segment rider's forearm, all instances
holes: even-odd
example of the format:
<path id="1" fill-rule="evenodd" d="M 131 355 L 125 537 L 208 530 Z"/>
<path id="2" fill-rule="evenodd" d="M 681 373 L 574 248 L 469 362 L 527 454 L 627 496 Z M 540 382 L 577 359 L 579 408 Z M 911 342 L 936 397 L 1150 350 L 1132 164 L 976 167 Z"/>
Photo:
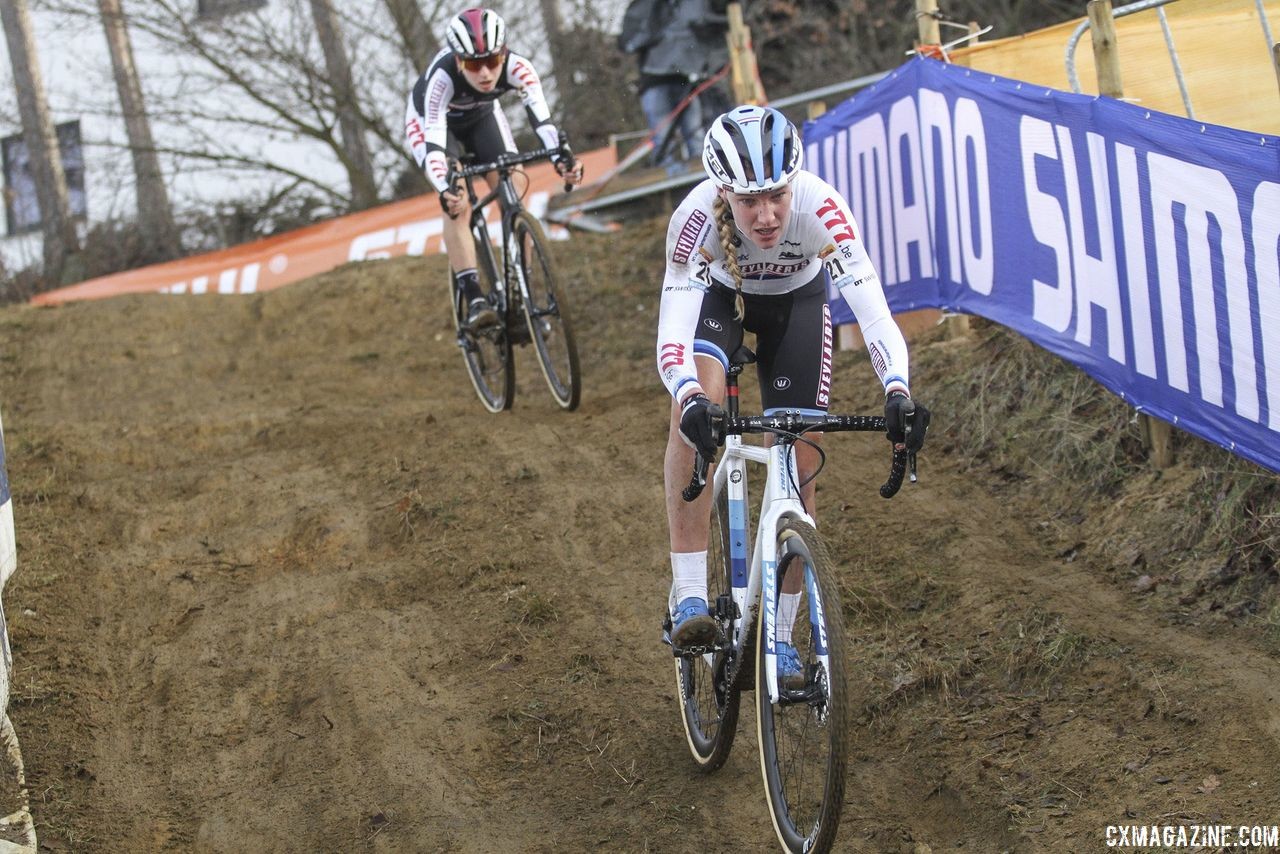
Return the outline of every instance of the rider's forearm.
<path id="1" fill-rule="evenodd" d="M 433 147 L 426 152 L 423 165 L 426 176 L 437 192 L 442 193 L 450 189 L 447 182 L 448 164 L 446 152 L 437 147 Z"/>
<path id="2" fill-rule="evenodd" d="M 659 373 L 666 388 L 678 403 L 701 391 L 694 359 L 694 340 L 704 292 L 697 284 L 686 279 L 683 283 L 668 273 L 660 303 L 657 344 L 657 361 Z"/>
<path id="3" fill-rule="evenodd" d="M 545 148 L 559 148 L 560 144 L 560 135 L 557 127 L 549 119 L 534 126 L 535 132 Z"/>
<path id="4" fill-rule="evenodd" d="M 873 366 L 882 383 L 886 394 L 897 390 L 909 394 L 909 371 L 908 352 L 905 340 L 898 325 L 890 314 L 871 323 L 862 326 L 862 333 Z"/>

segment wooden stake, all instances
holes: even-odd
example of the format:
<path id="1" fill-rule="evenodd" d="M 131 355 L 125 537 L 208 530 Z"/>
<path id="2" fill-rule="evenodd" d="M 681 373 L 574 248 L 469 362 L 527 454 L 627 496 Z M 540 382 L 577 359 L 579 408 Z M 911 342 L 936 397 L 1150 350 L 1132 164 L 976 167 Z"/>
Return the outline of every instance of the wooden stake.
<path id="1" fill-rule="evenodd" d="M 940 26 L 936 14 L 938 10 L 938 0 L 916 0 L 918 32 L 919 40 L 922 45 L 941 45 Z"/>
<path id="2" fill-rule="evenodd" d="M 1118 99 L 1124 97 L 1119 62 L 1118 43 L 1112 6 L 1110 0 L 1090 0 L 1087 6 L 1099 91 L 1102 95 Z M 1163 421 L 1139 412 L 1138 418 L 1139 429 L 1151 463 L 1156 469 L 1165 469 L 1173 464 L 1171 426 Z"/>
<path id="3" fill-rule="evenodd" d="M 738 104 L 762 105 L 767 101 L 759 78 L 756 60 L 752 46 L 750 32 L 744 21 L 741 2 L 729 2 L 726 9 L 729 26 L 726 36 L 730 53 L 731 83 L 734 97 Z"/>
<path id="4" fill-rule="evenodd" d="M 1273 63 L 1276 72 L 1278 84 L 1280 84 L 1280 43 L 1275 43 L 1272 48 L 1272 53 Z"/>
<path id="5" fill-rule="evenodd" d="M 1100 95 L 1118 99 L 1123 97 L 1123 89 L 1120 71 L 1117 37 L 1111 0 L 1091 0 L 1088 4 L 1088 14 Z"/>

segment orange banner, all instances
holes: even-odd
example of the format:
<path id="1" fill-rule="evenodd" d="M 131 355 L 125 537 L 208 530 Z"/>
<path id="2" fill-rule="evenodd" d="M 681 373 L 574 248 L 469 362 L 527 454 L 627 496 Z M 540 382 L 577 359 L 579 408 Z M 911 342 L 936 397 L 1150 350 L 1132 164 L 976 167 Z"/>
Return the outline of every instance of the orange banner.
<path id="1" fill-rule="evenodd" d="M 273 289 L 322 273 L 348 262 L 442 252 L 443 218 L 434 194 L 427 194 L 223 250 L 119 273 L 36 295 L 31 302 L 44 305 L 142 292 L 177 294 L 241 294 Z M 541 216 L 550 198 L 563 190 L 563 183 L 549 162 L 527 167 L 528 189 L 523 199 L 527 208 Z M 617 162 L 612 147 L 579 154 L 589 179 L 602 174 Z M 492 234 L 498 227 L 498 205 L 490 205 L 487 211 Z"/>

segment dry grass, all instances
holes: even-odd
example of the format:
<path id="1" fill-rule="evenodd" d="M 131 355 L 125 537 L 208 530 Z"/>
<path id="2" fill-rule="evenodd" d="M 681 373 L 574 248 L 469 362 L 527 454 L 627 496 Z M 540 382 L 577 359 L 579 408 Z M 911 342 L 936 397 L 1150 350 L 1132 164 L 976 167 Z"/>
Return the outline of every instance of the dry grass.
<path id="1" fill-rule="evenodd" d="M 1089 646 L 1085 636 L 1066 627 L 1061 616 L 1034 608 L 1005 625 L 997 645 L 1002 674 L 1009 688 L 1016 690 L 1031 686 L 1039 686 L 1050 682 L 1065 670 L 1079 665 L 1087 658 Z"/>
<path id="2" fill-rule="evenodd" d="M 930 443 L 968 466 L 998 473 L 1011 489 L 1049 509 L 1056 534 L 1087 545 L 1094 561 L 1123 571 L 1118 580 L 1127 585 L 1143 574 L 1159 576 L 1166 609 L 1186 609 L 1198 597 L 1214 591 L 1213 611 L 1262 627 L 1264 636 L 1280 642 L 1277 619 L 1280 542 L 1280 477 L 1186 433 L 1174 431 L 1175 468 L 1158 472 L 1148 464 L 1134 412 L 1118 398 L 1070 364 L 994 323 L 978 322 L 970 341 L 920 341 L 920 375 L 914 384 L 925 390 L 936 417 Z M 1228 588 L 1208 577 L 1230 560 L 1234 584 Z"/>

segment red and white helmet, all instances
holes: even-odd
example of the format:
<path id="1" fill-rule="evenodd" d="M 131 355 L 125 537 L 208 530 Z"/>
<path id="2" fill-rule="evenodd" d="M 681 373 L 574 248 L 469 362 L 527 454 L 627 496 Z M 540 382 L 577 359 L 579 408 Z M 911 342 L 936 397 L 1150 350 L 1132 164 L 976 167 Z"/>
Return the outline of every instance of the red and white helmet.
<path id="1" fill-rule="evenodd" d="M 490 9 L 476 7 L 464 10 L 450 21 L 446 37 L 448 45 L 457 56 L 464 59 L 475 59 L 488 57 L 499 53 L 504 49 L 506 31 L 505 22 L 497 13 Z"/>

